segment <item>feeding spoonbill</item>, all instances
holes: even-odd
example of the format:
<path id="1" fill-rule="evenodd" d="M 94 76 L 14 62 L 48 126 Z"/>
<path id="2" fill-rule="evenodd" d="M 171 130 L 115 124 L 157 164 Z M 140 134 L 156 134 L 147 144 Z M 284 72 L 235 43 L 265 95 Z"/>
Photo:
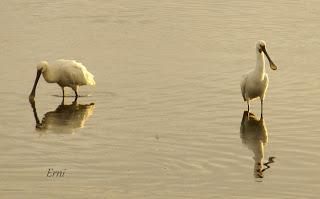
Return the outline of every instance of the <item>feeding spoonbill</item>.
<path id="1" fill-rule="evenodd" d="M 36 88 L 38 81 L 41 75 L 42 74 L 47 83 L 57 83 L 62 89 L 62 93 L 64 98 L 64 87 L 69 87 L 73 89 L 75 93 L 76 100 L 78 96 L 78 90 L 79 86 L 86 85 L 95 85 L 94 77 L 86 68 L 83 64 L 78 62 L 74 60 L 70 60 L 58 59 L 54 63 L 49 65 L 47 61 L 42 61 L 37 64 L 37 73 L 33 88 L 29 96 L 29 100 L 34 100 L 35 96 Z"/>
<path id="2" fill-rule="evenodd" d="M 272 69 L 276 71 L 277 67 L 273 62 L 269 56 L 266 49 L 266 45 L 265 41 L 261 40 L 259 40 L 256 44 L 256 52 L 257 58 L 256 63 L 256 67 L 243 76 L 243 78 L 240 84 L 241 88 L 241 90 L 244 101 L 247 101 L 248 109 L 249 112 L 250 106 L 249 101 L 258 97 L 260 98 L 261 104 L 261 116 L 263 113 L 263 103 L 265 96 L 266 91 L 268 87 L 269 79 L 267 74 L 265 71 L 265 61 L 264 57 L 262 53 L 264 53 L 269 61 L 271 70 Z"/>

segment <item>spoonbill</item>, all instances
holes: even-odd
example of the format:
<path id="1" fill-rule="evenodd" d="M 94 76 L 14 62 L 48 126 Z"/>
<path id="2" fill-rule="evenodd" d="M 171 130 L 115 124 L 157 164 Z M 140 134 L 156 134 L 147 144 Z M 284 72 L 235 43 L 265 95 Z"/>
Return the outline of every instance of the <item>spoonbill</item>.
<path id="1" fill-rule="evenodd" d="M 57 83 L 62 89 L 63 99 L 64 97 L 64 87 L 69 87 L 73 89 L 75 93 L 75 99 L 79 98 L 78 97 L 78 90 L 79 86 L 86 85 L 95 85 L 94 77 L 86 68 L 83 64 L 74 60 L 60 59 L 49 65 L 47 61 L 42 61 L 37 64 L 37 72 L 35 81 L 31 92 L 29 96 L 29 100 L 34 100 L 35 96 L 36 89 L 38 81 L 41 75 L 42 74 L 47 83 Z"/>
<path id="2" fill-rule="evenodd" d="M 257 54 L 256 66 L 255 68 L 244 75 L 242 80 L 240 84 L 241 88 L 241 90 L 244 101 L 247 101 L 248 109 L 249 113 L 250 105 L 249 101 L 251 100 L 259 97 L 261 102 L 261 116 L 263 113 L 263 103 L 268 86 L 269 80 L 267 73 L 265 71 L 265 59 L 262 53 L 263 52 L 266 56 L 269 61 L 270 67 L 273 70 L 277 70 L 277 67 L 273 62 L 267 52 L 266 47 L 266 42 L 262 40 L 259 40 L 256 44 L 256 56 Z"/>

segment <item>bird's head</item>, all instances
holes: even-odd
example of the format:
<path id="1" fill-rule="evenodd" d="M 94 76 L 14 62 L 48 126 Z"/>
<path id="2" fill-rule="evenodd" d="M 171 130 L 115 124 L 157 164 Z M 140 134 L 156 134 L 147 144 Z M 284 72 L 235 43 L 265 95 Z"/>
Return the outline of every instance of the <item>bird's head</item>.
<path id="1" fill-rule="evenodd" d="M 41 61 L 41 62 L 37 64 L 37 72 L 34 84 L 31 92 L 29 96 L 29 100 L 30 102 L 34 101 L 36 88 L 37 86 L 38 81 L 42 73 L 46 71 L 48 66 L 48 62 L 46 61 Z"/>
<path id="2" fill-rule="evenodd" d="M 277 67 L 273 62 L 267 52 L 266 47 L 266 42 L 262 40 L 259 40 L 256 44 L 256 51 L 259 55 L 260 54 L 263 52 L 266 56 L 269 61 L 270 65 L 270 68 L 273 70 L 277 70 Z"/>
<path id="3" fill-rule="evenodd" d="M 266 42 L 263 40 L 259 40 L 258 42 L 257 40 L 256 47 L 257 52 L 262 53 L 263 50 L 261 50 L 266 48 Z"/>
<path id="4" fill-rule="evenodd" d="M 37 71 L 41 71 L 41 73 L 46 71 L 48 66 L 48 62 L 46 61 L 42 61 L 38 63 L 36 67 L 37 67 Z"/>

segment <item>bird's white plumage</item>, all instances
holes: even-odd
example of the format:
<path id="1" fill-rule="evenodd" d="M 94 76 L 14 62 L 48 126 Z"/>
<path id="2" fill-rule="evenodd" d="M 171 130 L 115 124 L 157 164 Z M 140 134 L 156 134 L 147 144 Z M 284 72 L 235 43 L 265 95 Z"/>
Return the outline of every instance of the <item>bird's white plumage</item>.
<path id="1" fill-rule="evenodd" d="M 83 64 L 74 60 L 59 59 L 54 62 L 50 64 L 46 61 L 41 61 L 37 66 L 37 76 L 31 93 L 29 97 L 31 99 L 33 99 L 35 95 L 35 92 L 39 77 L 42 74 L 46 82 L 51 83 L 57 83 L 61 87 L 63 92 L 64 97 L 64 87 L 71 87 L 75 92 L 77 98 L 78 96 L 77 91 L 79 86 L 86 85 L 95 85 L 94 77 L 86 68 Z"/>
<path id="2" fill-rule="evenodd" d="M 268 74 L 266 73 L 263 74 L 262 77 L 258 77 L 257 72 L 253 70 L 244 75 L 240 85 L 241 85 L 241 90 L 244 101 L 251 100 L 259 97 L 263 100 L 265 96 L 267 88 L 268 88 L 269 81 Z"/>
<path id="3" fill-rule="evenodd" d="M 274 70 L 277 68 L 272 61 L 267 53 L 265 48 L 266 44 L 264 41 L 261 40 L 257 42 L 256 47 L 256 53 L 257 57 L 256 66 L 255 68 L 244 75 L 243 76 L 240 84 L 242 96 L 244 100 L 248 102 L 248 109 L 249 107 L 249 101 L 251 100 L 259 97 L 261 101 L 261 114 L 263 110 L 263 103 L 265 96 L 267 88 L 268 88 L 269 80 L 267 73 L 265 71 L 265 59 L 263 53 L 264 52 L 267 57 L 268 58 L 270 63 L 270 67 Z"/>
<path id="4" fill-rule="evenodd" d="M 57 83 L 61 86 L 66 87 L 72 87 L 78 85 L 78 86 L 85 85 L 95 85 L 94 77 L 86 68 L 83 64 L 74 60 L 70 60 L 60 59 L 53 62 L 55 63 L 44 65 L 44 69 L 42 73 L 45 80 L 49 83 Z"/>

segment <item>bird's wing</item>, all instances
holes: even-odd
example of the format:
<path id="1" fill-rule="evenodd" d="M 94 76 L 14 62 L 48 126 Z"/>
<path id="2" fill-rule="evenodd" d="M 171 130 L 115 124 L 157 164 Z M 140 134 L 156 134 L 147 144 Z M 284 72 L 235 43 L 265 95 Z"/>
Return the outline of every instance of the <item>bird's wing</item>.
<path id="1" fill-rule="evenodd" d="M 83 64 L 74 60 L 70 60 L 72 61 L 72 66 L 77 69 L 74 70 L 77 71 L 77 74 L 74 74 L 77 76 L 81 76 L 83 81 L 83 85 L 95 85 L 94 76 L 95 75 L 91 74 Z"/>
<path id="2" fill-rule="evenodd" d="M 86 68 L 80 63 L 73 60 L 57 60 L 60 61 L 60 72 L 61 76 L 60 77 L 60 81 L 62 81 L 67 85 L 85 85 L 86 83 L 85 72 L 87 72 Z"/>
<path id="3" fill-rule="evenodd" d="M 246 101 L 245 96 L 245 89 L 248 77 L 248 74 L 244 75 L 242 80 L 240 84 L 242 96 L 243 96 L 244 101 Z"/>

